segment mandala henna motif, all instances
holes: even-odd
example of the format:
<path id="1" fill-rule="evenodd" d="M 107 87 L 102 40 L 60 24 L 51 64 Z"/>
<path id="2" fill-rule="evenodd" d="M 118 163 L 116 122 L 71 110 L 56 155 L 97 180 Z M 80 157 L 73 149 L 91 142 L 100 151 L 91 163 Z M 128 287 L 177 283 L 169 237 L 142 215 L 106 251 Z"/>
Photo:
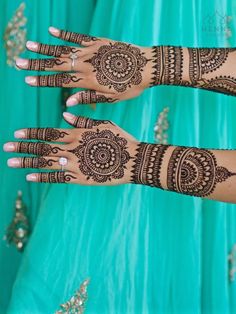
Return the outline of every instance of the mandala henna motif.
<path id="1" fill-rule="evenodd" d="M 81 79 L 74 75 L 69 74 L 65 73 L 59 73 L 59 74 L 44 76 L 44 75 L 36 77 L 38 78 L 38 86 L 57 87 L 62 87 L 71 83 L 72 82 L 74 82 L 75 83 L 80 81 Z"/>
<path id="2" fill-rule="evenodd" d="M 28 67 L 28 69 L 33 70 L 44 71 L 47 69 L 52 69 L 53 67 L 62 65 L 68 62 L 64 61 L 63 61 L 59 59 L 29 59 L 28 62 L 29 62 Z"/>
<path id="3" fill-rule="evenodd" d="M 204 74 L 209 74 L 207 73 L 213 72 L 221 67 L 226 61 L 231 50 L 232 49 L 226 48 L 211 49 L 207 48 L 203 49 L 204 48 L 188 48 L 190 62 L 189 69 L 189 73 L 191 82 L 194 84 L 198 81 L 202 80 Z"/>
<path id="4" fill-rule="evenodd" d="M 71 179 L 76 179 L 76 177 L 69 174 L 64 173 L 66 172 L 60 171 L 62 172 L 56 172 L 40 173 L 38 174 L 39 178 L 38 182 L 49 183 L 67 183 L 71 181 Z"/>
<path id="5" fill-rule="evenodd" d="M 41 157 L 32 157 L 34 158 L 23 157 L 21 160 L 21 167 L 24 168 L 39 168 L 52 167 L 53 165 L 56 161 L 52 159 L 48 159 Z"/>
<path id="6" fill-rule="evenodd" d="M 97 80 L 100 85 L 109 86 L 109 88 L 114 88 L 118 92 L 124 92 L 128 88 L 129 88 L 133 85 L 139 85 L 142 81 L 142 77 L 141 73 L 148 60 L 146 58 L 139 48 L 123 43 L 117 42 L 115 44 L 111 43 L 108 45 L 104 45 L 100 47 L 97 53 L 90 59 L 86 61 L 90 63 L 94 68 L 96 72 L 96 76 Z"/>
<path id="7" fill-rule="evenodd" d="M 85 92 L 81 92 L 78 97 L 78 103 L 83 104 L 101 103 L 111 103 L 117 100 L 118 99 L 113 99 L 109 97 L 107 97 L 103 95 L 99 95 L 95 92 L 97 91 L 83 91 Z"/>
<path id="8" fill-rule="evenodd" d="M 169 190 L 190 195 L 196 196 L 205 197 L 213 193 L 217 183 L 222 182 L 226 180 L 230 177 L 236 175 L 236 173 L 232 173 L 223 167 L 218 167 L 217 164 L 216 159 L 213 153 L 207 150 L 203 150 L 195 148 L 191 148 L 177 147 L 173 152 L 170 159 L 168 166 L 167 179 L 167 185 Z"/>
<path id="9" fill-rule="evenodd" d="M 60 45 L 54 45 L 38 44 L 38 48 L 37 51 L 38 53 L 50 56 L 58 57 L 72 55 L 70 54 L 75 54 L 81 50 L 76 48 L 77 47 L 72 47 Z"/>
<path id="10" fill-rule="evenodd" d="M 18 142 L 17 149 L 16 147 L 16 152 L 28 154 L 30 154 L 42 156 L 46 156 L 54 154 L 56 154 L 60 151 L 64 151 L 65 150 L 58 148 L 60 147 L 52 146 L 49 144 L 42 142 L 34 143 L 36 142 Z"/>
<path id="11" fill-rule="evenodd" d="M 59 37 L 64 40 L 67 41 L 75 43 L 80 45 L 84 42 L 93 42 L 98 40 L 98 38 L 92 36 L 81 34 L 76 33 L 74 32 L 70 32 L 62 30 L 60 33 Z"/>
<path id="12" fill-rule="evenodd" d="M 82 139 L 79 146 L 72 150 L 69 151 L 74 154 L 78 157 L 79 168 L 82 173 L 87 177 L 87 181 L 91 178 L 94 182 L 102 183 L 113 180 L 114 179 L 121 179 L 124 175 L 124 169 L 126 169 L 126 164 L 131 158 L 128 152 L 126 147 L 127 143 L 126 139 L 120 137 L 109 130 L 103 130 L 101 131 L 97 130 L 97 132 L 88 131 L 82 134 Z"/>
<path id="13" fill-rule="evenodd" d="M 143 184 L 148 185 L 154 187 L 162 188 L 160 180 L 160 172 L 163 159 L 164 155 L 166 151 L 169 146 L 167 145 L 156 145 L 144 143 L 140 143 L 137 149 L 137 153 L 135 157 L 134 165 L 132 171 L 132 182 L 138 184 Z"/>
<path id="14" fill-rule="evenodd" d="M 56 140 L 64 138 L 66 135 L 70 135 L 68 133 L 54 128 L 28 128 L 26 131 L 26 138 L 31 139 L 35 139 L 49 141 L 56 141 Z"/>

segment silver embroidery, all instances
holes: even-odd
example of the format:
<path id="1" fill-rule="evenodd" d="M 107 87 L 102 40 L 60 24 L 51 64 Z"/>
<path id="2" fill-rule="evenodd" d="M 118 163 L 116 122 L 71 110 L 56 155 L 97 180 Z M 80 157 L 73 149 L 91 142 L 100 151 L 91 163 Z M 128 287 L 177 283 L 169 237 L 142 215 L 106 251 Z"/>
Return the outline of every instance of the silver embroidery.
<path id="1" fill-rule="evenodd" d="M 155 138 L 156 143 L 161 144 L 167 144 L 168 142 L 168 135 L 169 123 L 168 119 L 169 107 L 166 107 L 159 113 L 156 124 L 154 128 Z"/>
<path id="2" fill-rule="evenodd" d="M 24 15 L 25 3 L 21 3 L 14 15 L 8 23 L 5 31 L 4 36 L 5 47 L 7 55 L 7 64 L 12 67 L 15 66 L 15 61 L 18 56 L 25 50 L 26 36 L 26 27 L 27 20 L 25 16 Z"/>
<path id="3" fill-rule="evenodd" d="M 233 248 L 231 252 L 228 256 L 229 266 L 229 277 L 231 282 L 235 281 L 236 267 L 236 243 L 233 247 Z"/>
<path id="4" fill-rule="evenodd" d="M 87 301 L 88 297 L 87 292 L 87 288 L 90 281 L 89 279 L 86 279 L 81 285 L 78 291 L 72 296 L 70 300 L 65 303 L 60 305 L 60 309 L 59 310 L 54 313 L 56 314 L 83 314 L 85 310 L 85 305 Z"/>

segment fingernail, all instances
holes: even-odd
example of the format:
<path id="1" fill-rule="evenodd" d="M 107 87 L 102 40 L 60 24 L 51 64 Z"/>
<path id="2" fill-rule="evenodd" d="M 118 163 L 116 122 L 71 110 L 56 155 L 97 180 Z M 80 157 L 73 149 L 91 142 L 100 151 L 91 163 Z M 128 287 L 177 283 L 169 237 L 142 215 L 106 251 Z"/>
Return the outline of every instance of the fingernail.
<path id="1" fill-rule="evenodd" d="M 37 81 L 35 77 L 29 76 L 28 75 L 25 79 L 25 82 L 28 84 L 32 85 L 36 85 Z"/>
<path id="2" fill-rule="evenodd" d="M 15 151 L 15 145 L 12 143 L 6 143 L 5 145 L 4 143 L 3 150 L 6 152 L 11 152 Z"/>
<path id="3" fill-rule="evenodd" d="M 37 176 L 34 174 L 29 174 L 26 176 L 26 180 L 29 181 L 37 181 Z"/>
<path id="4" fill-rule="evenodd" d="M 75 116 L 67 112 L 64 112 L 63 115 L 65 119 L 70 121 L 74 121 Z"/>
<path id="5" fill-rule="evenodd" d="M 8 159 L 7 163 L 9 167 L 19 167 L 20 165 L 20 160 L 17 158 L 10 158 L 12 159 Z"/>
<path id="6" fill-rule="evenodd" d="M 78 102 L 76 98 L 72 97 L 73 98 L 69 98 L 66 102 L 66 105 L 69 106 L 73 106 L 77 104 Z"/>
<path id="7" fill-rule="evenodd" d="M 38 44 L 36 42 L 28 41 L 26 43 L 26 47 L 30 49 L 35 50 L 38 48 Z"/>
<path id="8" fill-rule="evenodd" d="M 16 61 L 16 65 L 19 67 L 23 68 L 27 68 L 28 66 L 28 60 L 27 59 L 17 58 Z"/>
<path id="9" fill-rule="evenodd" d="M 60 30 L 54 27 L 49 27 L 49 31 L 53 34 L 55 35 L 59 35 L 60 34 Z"/>
<path id="10" fill-rule="evenodd" d="M 26 135 L 25 132 L 26 131 L 20 130 L 14 132 L 14 137 L 17 138 L 25 138 Z"/>

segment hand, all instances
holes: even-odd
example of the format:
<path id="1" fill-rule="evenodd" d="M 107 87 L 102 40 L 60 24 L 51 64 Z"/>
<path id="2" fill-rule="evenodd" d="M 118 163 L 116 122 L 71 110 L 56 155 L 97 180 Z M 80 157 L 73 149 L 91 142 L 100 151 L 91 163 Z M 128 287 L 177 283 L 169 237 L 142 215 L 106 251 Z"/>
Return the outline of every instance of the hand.
<path id="1" fill-rule="evenodd" d="M 16 158 L 12 158 L 8 160 L 8 166 L 16 168 L 31 168 L 53 170 L 57 171 L 51 171 L 31 174 L 27 175 L 27 180 L 37 182 L 62 183 L 76 183 L 84 185 L 111 185 L 127 183 L 131 182 L 133 162 L 138 142 L 133 137 L 111 122 L 103 120 L 95 120 L 83 117 L 77 117 L 68 113 L 64 113 L 64 117 L 67 122 L 76 127 L 72 129 L 36 128 L 23 129 L 15 132 L 15 138 L 34 140 L 30 141 L 11 142 L 4 145 L 4 150 L 8 152 L 23 153 L 37 156 L 31 156 Z"/>
<path id="2" fill-rule="evenodd" d="M 80 47 L 59 45 L 48 45 L 35 42 L 27 42 L 26 47 L 30 50 L 36 53 L 54 57 L 47 59 L 16 59 L 16 65 L 21 69 L 43 71 L 53 71 L 62 72 L 52 75 L 30 76 L 26 77 L 26 83 L 32 86 L 66 87 L 71 88 L 85 88 L 86 90 L 78 92 L 70 97 L 67 101 L 67 106 L 72 106 L 77 104 L 104 103 L 111 103 L 135 97 L 139 95 L 145 88 L 149 87 L 153 70 L 153 64 L 151 60 L 153 52 L 151 48 L 140 47 L 107 39 L 101 38 L 60 30 L 50 27 L 49 30 L 52 35 L 62 40 L 80 45 Z"/>

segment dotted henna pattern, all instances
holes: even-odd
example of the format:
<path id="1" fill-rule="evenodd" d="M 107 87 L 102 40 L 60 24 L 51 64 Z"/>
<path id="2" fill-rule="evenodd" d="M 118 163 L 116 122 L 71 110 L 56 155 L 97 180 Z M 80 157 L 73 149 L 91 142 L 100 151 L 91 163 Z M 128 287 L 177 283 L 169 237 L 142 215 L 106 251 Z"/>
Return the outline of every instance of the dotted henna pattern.
<path id="1" fill-rule="evenodd" d="M 216 159 L 213 153 L 209 151 L 196 148 L 177 147 L 173 152 L 170 159 L 168 166 L 167 181 L 167 185 L 169 190 L 190 195 L 197 196 L 205 197 L 213 193 L 217 183 L 222 182 L 226 180 L 230 177 L 236 175 L 236 173 L 232 173 L 223 167 L 218 167 L 217 164 Z"/>
<path id="2" fill-rule="evenodd" d="M 142 81 L 142 77 L 141 73 L 148 60 L 146 58 L 139 48 L 123 43 L 117 42 L 115 44 L 111 43 L 108 45 L 104 45 L 100 47 L 97 53 L 90 59 L 86 61 L 90 63 L 94 68 L 96 72 L 96 77 L 99 84 L 113 88 L 118 92 L 124 92 L 128 88 L 129 88 L 133 85 L 139 85 Z"/>
<path id="3" fill-rule="evenodd" d="M 79 168 L 82 173 L 87 177 L 87 181 L 91 178 L 94 182 L 102 183 L 113 180 L 114 179 L 121 179 L 124 175 L 124 171 L 126 163 L 130 160 L 130 155 L 126 149 L 127 141 L 123 138 L 109 130 L 103 130 L 101 131 L 97 130 L 97 132 L 89 131 L 82 134 L 82 139 L 79 146 L 72 150 L 69 151 L 74 154 L 78 157 Z"/>

